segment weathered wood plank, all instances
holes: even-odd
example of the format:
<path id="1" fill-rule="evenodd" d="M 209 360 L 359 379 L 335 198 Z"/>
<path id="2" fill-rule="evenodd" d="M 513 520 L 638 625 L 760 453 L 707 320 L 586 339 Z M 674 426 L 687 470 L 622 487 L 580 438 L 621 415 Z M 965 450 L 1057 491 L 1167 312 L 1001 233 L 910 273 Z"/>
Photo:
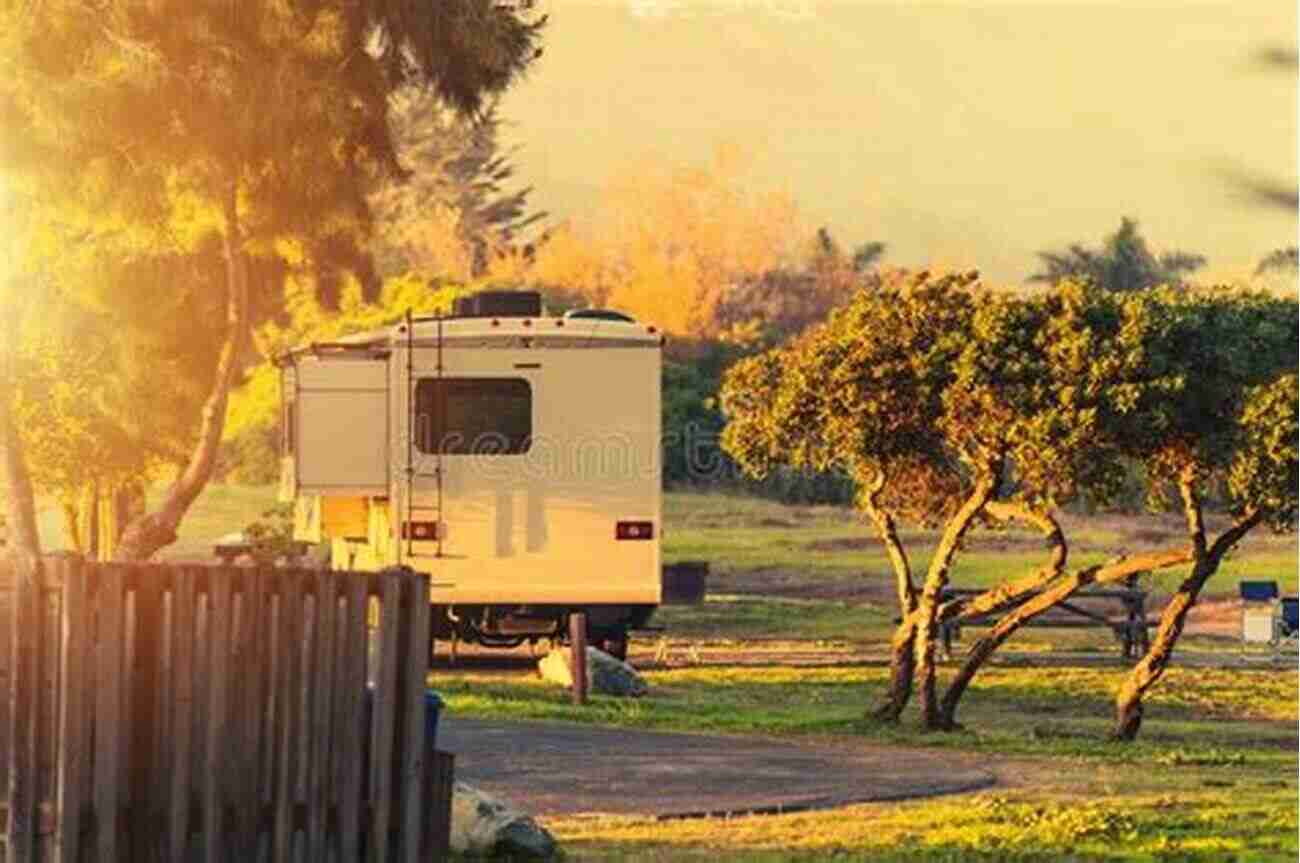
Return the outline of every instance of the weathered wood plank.
<path id="1" fill-rule="evenodd" d="M 398 632 L 401 609 L 402 573 L 389 571 L 381 574 L 380 583 L 382 593 L 380 614 L 379 651 L 373 698 L 370 756 L 370 771 L 369 804 L 372 815 L 367 860 L 388 861 L 394 797 L 394 750 L 398 692 L 397 685 L 401 658 L 398 654 Z"/>
<path id="2" fill-rule="evenodd" d="M 277 742 L 279 762 L 274 804 L 276 813 L 272 846 L 272 860 L 289 862 L 292 851 L 293 825 L 291 816 L 296 800 L 298 769 L 298 738 L 301 730 L 302 634 L 303 612 L 301 580 L 296 572 L 284 571 L 279 573 L 280 595 L 280 629 L 282 637 L 278 660 L 281 665 L 278 690 Z"/>
<path id="3" fill-rule="evenodd" d="M 127 725 L 128 742 L 126 771 L 128 800 L 130 808 L 129 833 L 132 859 L 154 859 L 159 836 L 156 828 L 155 805 L 160 801 L 156 786 L 161 779 L 159 759 L 158 698 L 161 686 L 161 645 L 163 621 L 161 572 L 133 566 L 128 577 L 133 582 L 132 649 L 131 664 L 127 671 L 126 689 L 128 694 Z"/>
<path id="4" fill-rule="evenodd" d="M 336 574 L 329 572 L 317 572 L 307 576 L 314 584 L 314 635 L 312 705 L 309 711 L 312 747 L 307 779 L 307 799 L 309 806 L 308 831 L 308 860 L 326 860 L 326 826 L 330 797 L 330 760 L 334 716 L 332 709 L 336 671 L 335 617 L 338 604 Z"/>
<path id="5" fill-rule="evenodd" d="M 232 838 L 231 854 L 241 860 L 255 860 L 262 830 L 260 819 L 264 766 L 260 758 L 264 748 L 264 716 L 270 691 L 265 660 L 267 651 L 266 586 L 275 571 L 268 566 L 254 571 L 242 570 L 236 604 L 236 635 L 234 639 L 234 662 L 232 675 L 240 694 L 234 702 L 231 722 L 234 730 L 235 780 L 232 803 L 236 809 L 235 834 Z"/>
<path id="6" fill-rule="evenodd" d="M 421 828 L 421 842 L 424 860 L 445 860 L 450 854 L 450 840 L 451 808 L 454 779 L 454 756 L 450 753 L 431 749 L 425 767 L 425 814 Z"/>
<path id="7" fill-rule="evenodd" d="M 194 702 L 194 635 L 198 597 L 196 590 L 197 574 L 194 567 L 186 567 L 174 573 L 172 577 L 170 679 L 169 692 L 172 699 L 169 704 L 172 752 L 169 783 L 167 839 L 169 859 L 178 863 L 189 860 L 191 784 Z"/>
<path id="8" fill-rule="evenodd" d="M 86 695 L 94 690 L 88 664 L 88 646 L 93 638 L 94 629 L 86 566 L 80 559 L 64 555 L 51 564 L 63 586 L 60 621 L 61 659 L 59 674 L 61 687 L 57 781 L 56 859 L 61 863 L 79 863 L 81 858 L 83 817 L 87 811 L 91 743 L 89 733 L 89 700 Z"/>
<path id="9" fill-rule="evenodd" d="M 125 567 L 110 564 L 96 567 L 93 576 L 95 582 L 97 670 L 95 684 L 95 732 L 94 800 L 96 847 L 99 861 L 118 861 L 120 821 L 119 814 L 122 808 L 124 740 L 123 715 L 125 620 Z"/>
<path id="10" fill-rule="evenodd" d="M 210 574 L 209 593 L 208 648 L 210 652 L 207 669 L 205 714 L 207 718 L 204 771 L 202 786 L 202 804 L 203 818 L 202 839 L 203 855 L 206 863 L 219 863 L 229 859 L 225 843 L 227 828 L 225 815 L 229 797 L 230 763 L 229 733 L 230 647 L 232 616 L 232 581 L 229 573 L 217 571 Z"/>
<path id="11" fill-rule="evenodd" d="M 15 567 L 15 590 L 9 649 L 11 657 L 9 702 L 10 708 L 10 767 L 7 804 L 9 815 L 6 838 L 9 863 L 25 863 L 36 860 L 38 828 L 38 720 L 40 708 L 40 655 L 45 646 L 42 622 L 41 574 L 39 564 L 32 572 L 21 572 L 22 567 Z"/>
<path id="12" fill-rule="evenodd" d="M 336 700 L 336 772 L 338 785 L 337 798 L 340 827 L 339 835 L 340 861 L 359 861 L 363 839 L 361 835 L 361 812 L 363 805 L 363 748 L 366 744 L 364 718 L 364 695 L 366 686 L 368 637 L 367 616 L 369 590 L 366 578 L 346 573 L 341 576 L 345 586 L 345 605 L 339 690 Z"/>
<path id="13" fill-rule="evenodd" d="M 398 778 L 400 798 L 401 836 L 400 858 L 410 863 L 429 859 L 422 852 L 420 837 L 424 820 L 424 775 L 429 754 L 425 736 L 425 698 L 428 655 L 426 644 L 429 627 L 429 585 L 427 575 L 411 572 L 403 577 L 402 629 L 403 635 L 400 658 L 403 662 L 403 697 L 406 715 L 403 725 L 403 753 L 399 761 L 400 771 Z"/>

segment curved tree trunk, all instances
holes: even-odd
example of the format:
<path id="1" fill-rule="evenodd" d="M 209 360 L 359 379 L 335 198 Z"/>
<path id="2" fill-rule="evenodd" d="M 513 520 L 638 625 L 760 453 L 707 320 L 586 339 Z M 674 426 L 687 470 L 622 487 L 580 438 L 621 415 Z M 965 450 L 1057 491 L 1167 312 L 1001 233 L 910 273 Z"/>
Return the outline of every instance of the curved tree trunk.
<path id="1" fill-rule="evenodd" d="M 872 718 L 886 722 L 897 722 L 910 700 L 915 672 L 915 662 L 916 650 L 915 645 L 916 627 L 914 622 L 904 618 L 891 640 L 890 685 L 885 701 L 868 715 Z"/>
<path id="2" fill-rule="evenodd" d="M 1088 567 L 1052 585 L 1041 593 L 1009 612 L 986 634 L 971 645 L 963 665 L 945 692 L 942 703 L 942 718 L 948 728 L 956 727 L 955 716 L 960 700 L 971 682 L 983 665 L 1009 637 L 1040 614 L 1067 600 L 1078 590 L 1091 584 L 1114 583 L 1140 572 L 1152 571 L 1191 561 L 1191 554 L 1184 550 L 1171 550 L 1118 561 L 1101 566 Z"/>
<path id="3" fill-rule="evenodd" d="M 224 428 L 229 394 L 239 375 L 239 363 L 248 325 L 248 279 L 246 254 L 243 249 L 236 205 L 237 186 L 232 182 L 225 205 L 225 229 L 223 240 L 227 276 L 226 335 L 218 359 L 211 391 L 202 409 L 198 437 L 189 461 L 156 510 L 133 519 L 123 532 L 113 556 L 119 561 L 139 561 L 148 559 L 159 550 L 175 541 L 179 524 L 212 475 Z"/>
<path id="4" fill-rule="evenodd" d="M 901 622 L 891 641 L 891 669 L 889 689 L 884 703 L 869 713 L 869 717 L 888 722 L 897 721 L 910 700 L 914 670 L 914 657 L 915 613 L 917 606 L 916 590 L 908 557 L 899 537 L 893 515 L 879 506 L 879 495 L 883 488 L 883 479 L 877 478 L 869 487 L 864 497 L 864 508 L 876 527 L 881 541 L 885 548 L 895 575 L 895 583 Z"/>
<path id="5" fill-rule="evenodd" d="M 990 611 L 1027 593 L 1039 589 L 1063 573 L 1068 561 L 1068 547 L 1059 524 L 1050 513 L 1037 511 L 1023 505 L 990 501 L 985 507 L 986 512 L 1002 521 L 1018 519 L 1040 528 L 1051 550 L 1051 558 L 1048 564 L 1029 577 L 1000 585 L 976 598 L 977 602 L 968 605 L 987 606 Z M 980 666 L 1012 632 L 1014 628 L 993 642 L 987 636 L 976 642 L 968 652 L 968 657 L 956 679 L 949 687 L 942 700 L 940 721 L 944 728 L 955 728 L 955 713 L 956 705 L 969 682 Z M 962 612 L 972 613 L 964 606 Z"/>
<path id="6" fill-rule="evenodd" d="M 942 730 L 941 712 L 936 690 L 935 636 L 937 631 L 940 597 L 948 582 L 948 574 L 962 539 L 976 517 L 992 497 L 996 482 L 996 471 L 990 471 L 978 479 L 972 493 L 948 522 L 944 533 L 931 561 L 920 599 L 914 637 L 915 675 L 918 684 L 922 729 L 927 730 Z"/>
<path id="7" fill-rule="evenodd" d="M 1201 503 L 1189 471 L 1180 484 L 1186 517 L 1196 561 L 1191 574 L 1180 586 L 1163 611 L 1158 631 L 1147 652 L 1131 671 L 1118 691 L 1115 704 L 1116 714 L 1112 737 L 1117 740 L 1130 741 L 1135 740 L 1143 720 L 1143 699 L 1146 692 L 1159 681 L 1167 668 L 1190 611 L 1206 581 L 1216 573 L 1225 554 L 1261 521 L 1262 513 L 1255 511 L 1245 513 L 1207 549 Z"/>

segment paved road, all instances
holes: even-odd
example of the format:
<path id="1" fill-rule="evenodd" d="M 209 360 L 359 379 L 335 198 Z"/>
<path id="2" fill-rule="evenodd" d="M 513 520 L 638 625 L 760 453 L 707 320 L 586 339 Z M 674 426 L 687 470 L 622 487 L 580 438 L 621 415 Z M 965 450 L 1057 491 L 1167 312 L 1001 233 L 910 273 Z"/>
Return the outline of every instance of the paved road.
<path id="1" fill-rule="evenodd" d="M 456 777 L 508 800 L 532 814 L 616 813 L 676 817 L 790 811 L 967 791 L 992 785 L 996 778 L 974 758 L 950 752 L 909 750 L 861 745 L 815 746 L 761 738 L 652 732 L 553 722 L 505 722 L 467 719 L 443 715 L 437 747 L 457 754 Z"/>

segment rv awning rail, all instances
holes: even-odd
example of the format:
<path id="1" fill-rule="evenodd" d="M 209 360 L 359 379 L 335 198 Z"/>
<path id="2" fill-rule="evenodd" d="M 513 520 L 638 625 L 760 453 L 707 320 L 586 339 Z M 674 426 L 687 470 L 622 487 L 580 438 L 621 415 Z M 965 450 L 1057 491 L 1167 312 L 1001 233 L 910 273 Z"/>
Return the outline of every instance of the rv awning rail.
<path id="1" fill-rule="evenodd" d="M 273 361 L 276 366 L 291 365 L 297 358 L 309 354 L 317 357 L 330 354 L 365 353 L 371 359 L 386 359 L 391 353 L 386 341 L 373 341 L 369 342 L 316 342 L 292 349 L 275 357 Z"/>

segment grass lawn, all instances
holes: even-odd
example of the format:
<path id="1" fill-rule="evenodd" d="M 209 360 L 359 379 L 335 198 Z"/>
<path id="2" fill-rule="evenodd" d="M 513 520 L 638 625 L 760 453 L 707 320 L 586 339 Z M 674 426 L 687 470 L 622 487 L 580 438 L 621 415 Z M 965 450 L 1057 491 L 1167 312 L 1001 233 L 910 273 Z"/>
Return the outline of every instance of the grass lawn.
<path id="1" fill-rule="evenodd" d="M 871 529 L 850 509 L 825 506 L 792 506 L 728 493 L 674 493 L 665 495 L 664 557 L 668 560 L 709 559 L 721 592 L 762 592 L 761 587 L 790 587 L 790 592 L 823 595 L 860 590 L 863 579 L 881 583 L 885 595 L 892 595 L 891 569 Z M 1083 566 L 1113 557 L 1116 553 L 1176 545 L 1185 541 L 1179 518 L 1169 515 L 1063 516 L 1061 520 L 1070 546 L 1072 565 Z M 951 576 L 956 587 L 988 587 L 1011 574 L 1024 574 L 1041 565 L 1045 558 L 1041 537 L 1020 529 L 973 529 Z M 1236 579 L 1265 578 L 1278 580 L 1284 592 L 1297 591 L 1297 542 L 1294 534 L 1279 537 L 1257 530 L 1223 566 L 1211 592 L 1234 593 Z M 935 531 L 903 529 L 900 534 L 918 572 L 922 570 L 938 539 Z M 1156 585 L 1176 585 L 1179 575 L 1159 575 Z M 1210 519 L 1211 530 L 1220 525 L 1217 519 Z"/>

